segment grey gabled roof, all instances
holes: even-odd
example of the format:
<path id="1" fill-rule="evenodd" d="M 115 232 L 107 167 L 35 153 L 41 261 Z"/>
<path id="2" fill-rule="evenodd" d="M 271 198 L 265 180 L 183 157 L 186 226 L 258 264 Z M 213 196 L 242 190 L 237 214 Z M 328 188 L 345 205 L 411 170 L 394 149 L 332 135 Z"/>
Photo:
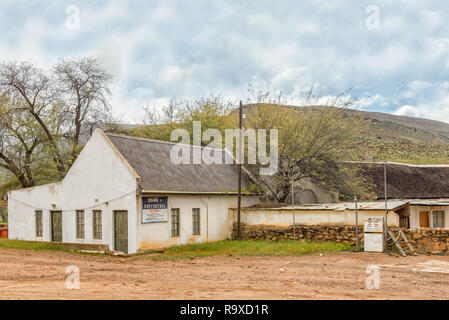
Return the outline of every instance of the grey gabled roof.
<path id="1" fill-rule="evenodd" d="M 238 171 L 236 164 L 176 164 L 171 161 L 170 157 L 170 153 L 175 144 L 169 142 L 139 138 L 129 136 L 110 134 L 105 134 L 140 177 L 140 185 L 143 190 L 149 192 L 205 193 L 232 193 L 237 192 L 238 184 Z M 250 178 L 243 171 L 242 176 L 242 190 L 246 189 Z M 229 156 L 229 154 L 220 149 L 212 149 L 216 152 L 219 152 L 222 157 Z M 192 153 L 193 148 L 199 148 L 201 147 L 187 146 Z"/>

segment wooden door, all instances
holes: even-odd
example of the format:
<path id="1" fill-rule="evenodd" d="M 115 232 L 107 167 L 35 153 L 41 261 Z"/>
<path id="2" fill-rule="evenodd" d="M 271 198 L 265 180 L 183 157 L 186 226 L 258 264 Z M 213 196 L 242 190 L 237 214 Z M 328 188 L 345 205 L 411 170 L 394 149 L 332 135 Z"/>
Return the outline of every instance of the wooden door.
<path id="1" fill-rule="evenodd" d="M 128 211 L 114 211 L 114 234 L 115 250 L 120 251 L 127 253 L 128 251 Z"/>
<path id="2" fill-rule="evenodd" d="M 53 211 L 55 212 L 51 212 L 51 241 L 56 242 L 62 242 L 62 212 L 60 211 Z"/>
<path id="3" fill-rule="evenodd" d="M 420 227 L 423 228 L 428 228 L 429 226 L 429 213 L 427 212 L 421 212 L 419 213 L 420 221 Z"/>

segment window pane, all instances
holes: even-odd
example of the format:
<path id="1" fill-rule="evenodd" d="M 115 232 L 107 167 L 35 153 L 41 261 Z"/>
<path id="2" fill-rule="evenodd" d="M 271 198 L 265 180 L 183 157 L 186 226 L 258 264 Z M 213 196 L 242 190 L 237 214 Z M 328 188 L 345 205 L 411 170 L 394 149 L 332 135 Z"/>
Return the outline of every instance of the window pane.
<path id="1" fill-rule="evenodd" d="M 80 210 L 79 209 L 76 213 L 76 220 L 77 234 L 77 238 L 82 239 L 84 239 L 84 211 Z"/>
<path id="2" fill-rule="evenodd" d="M 200 210 L 199 208 L 196 208 L 192 209 L 192 215 L 193 231 L 193 235 L 200 235 Z"/>
<path id="3" fill-rule="evenodd" d="M 36 211 L 35 214 L 36 232 L 36 237 L 42 237 L 43 235 L 43 228 L 42 215 L 43 215 L 42 211 Z"/>
<path id="4" fill-rule="evenodd" d="M 179 217 L 180 213 L 179 209 L 172 209 L 171 212 L 171 233 L 172 237 L 178 237 L 179 235 L 180 221 Z"/>
<path id="5" fill-rule="evenodd" d="M 102 237 L 102 218 L 101 213 L 103 213 L 99 210 L 95 210 L 94 212 L 93 210 L 93 225 L 94 239 L 101 239 Z"/>
<path id="6" fill-rule="evenodd" d="M 434 211 L 432 215 L 433 215 L 433 227 L 436 228 L 444 228 L 444 211 Z"/>

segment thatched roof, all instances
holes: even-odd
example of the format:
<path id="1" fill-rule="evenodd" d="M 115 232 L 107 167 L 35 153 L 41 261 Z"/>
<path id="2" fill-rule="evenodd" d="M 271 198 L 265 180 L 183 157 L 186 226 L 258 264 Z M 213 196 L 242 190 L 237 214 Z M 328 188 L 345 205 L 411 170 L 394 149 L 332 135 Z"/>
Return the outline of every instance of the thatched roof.
<path id="1" fill-rule="evenodd" d="M 141 178 L 140 185 L 144 191 L 161 192 L 165 191 L 169 192 L 190 193 L 233 193 L 237 192 L 238 184 L 238 173 L 236 164 L 175 164 L 171 161 L 170 154 L 175 143 L 140 138 L 113 134 L 105 134 L 119 151 Z M 243 171 L 242 176 L 242 190 L 246 189 L 249 181 L 248 177 Z M 220 149 L 213 149 L 215 153 L 218 152 L 222 158 L 231 156 Z M 191 157 L 194 148 L 204 150 L 204 148 L 193 146 L 187 146 L 190 150 Z M 209 147 L 208 151 L 212 151 Z"/>
<path id="2" fill-rule="evenodd" d="M 449 198 L 449 166 L 419 166 L 395 163 L 387 163 L 387 194 L 389 199 L 426 199 Z M 379 200 L 384 198 L 384 163 L 351 163 L 348 165 L 355 165 L 362 168 L 361 174 L 370 182 L 374 184 L 374 192 Z"/>

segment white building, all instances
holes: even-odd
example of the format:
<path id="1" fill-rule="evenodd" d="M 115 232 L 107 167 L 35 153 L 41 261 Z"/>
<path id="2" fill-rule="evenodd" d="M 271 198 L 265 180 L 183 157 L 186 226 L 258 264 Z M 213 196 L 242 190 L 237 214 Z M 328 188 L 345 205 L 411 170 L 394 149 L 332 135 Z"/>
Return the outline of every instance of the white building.
<path id="1" fill-rule="evenodd" d="M 171 143 L 118 135 L 107 135 L 97 128 L 62 182 L 9 192 L 8 198 L 9 216 L 9 238 L 13 239 L 75 243 L 106 244 L 112 250 L 134 253 L 141 249 L 155 249 L 169 246 L 227 239 L 231 234 L 232 216 L 229 216 L 228 209 L 237 206 L 237 171 L 235 165 L 215 164 L 174 164 L 170 158 L 170 152 L 175 144 Z M 242 206 L 250 206 L 259 202 L 259 197 L 254 194 L 247 194 L 242 197 Z M 249 181 L 244 173 L 241 186 L 245 190 Z M 215 149 L 222 157 L 227 155 L 224 151 Z M 187 147 L 191 150 L 198 147 Z"/>

